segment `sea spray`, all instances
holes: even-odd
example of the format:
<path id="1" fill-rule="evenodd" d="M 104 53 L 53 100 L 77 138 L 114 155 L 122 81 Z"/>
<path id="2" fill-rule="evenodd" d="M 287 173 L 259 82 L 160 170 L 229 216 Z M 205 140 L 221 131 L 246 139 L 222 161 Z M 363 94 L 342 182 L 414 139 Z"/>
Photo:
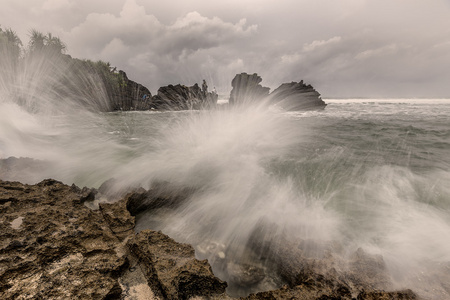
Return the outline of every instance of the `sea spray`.
<path id="1" fill-rule="evenodd" d="M 237 111 L 194 113 L 177 118 L 160 142 L 158 151 L 147 157 L 141 167 L 133 166 L 138 178 L 147 173 L 149 181 L 160 179 L 182 186 L 196 187 L 180 207 L 140 214 L 138 221 L 138 230 L 145 228 L 160 229 L 182 241 L 194 244 L 200 258 L 208 258 L 213 265 L 217 274 L 232 283 L 229 292 L 242 295 L 252 291 L 270 288 L 281 284 L 273 270 L 268 269 L 261 257 L 250 254 L 255 231 L 262 226 L 271 235 L 270 240 L 276 245 L 279 236 L 285 236 L 292 241 L 310 241 L 302 250 L 304 255 L 322 260 L 332 244 L 338 243 L 340 250 L 331 254 L 336 263 L 351 259 L 361 248 L 370 255 L 381 255 L 388 289 L 414 288 L 419 294 L 431 299 L 445 299 L 448 292 L 444 283 L 449 277 L 448 263 L 450 223 L 449 216 L 448 161 L 444 161 L 436 168 L 432 158 L 439 153 L 441 146 L 422 154 L 422 145 L 415 144 L 427 135 L 446 136 L 446 132 L 414 128 L 400 120 L 395 121 L 347 119 L 339 120 L 307 117 L 303 114 L 279 114 L 265 110 L 241 108 Z M 238 276 L 239 272 L 250 274 L 262 281 L 251 281 Z M 349 276 L 344 263 L 341 267 L 342 276 Z M 267 277 L 262 280 L 258 267 Z M 412 130 L 416 133 L 404 135 Z"/>
<path id="2" fill-rule="evenodd" d="M 100 154 L 98 150 L 110 147 L 114 148 L 117 144 L 108 144 L 98 130 L 104 127 L 105 119 L 98 113 L 102 111 L 109 111 L 111 103 L 105 86 L 98 74 L 89 69 L 87 64 L 63 54 L 51 51 L 51 49 L 41 49 L 40 51 L 30 52 L 15 64 L 1 70 L 0 101 L 1 110 L 0 147 L 0 157 L 5 158 L 10 156 L 23 157 L 29 157 L 47 162 L 47 167 L 37 170 L 32 173 L 22 174 L 20 178 L 24 182 L 33 183 L 48 177 L 58 178 L 67 182 L 88 183 L 79 178 L 83 171 L 81 165 L 90 164 L 95 169 L 103 169 L 107 164 L 101 166 L 97 163 L 99 158 L 94 159 L 95 154 L 109 156 L 105 150 Z M 105 142 L 101 148 L 98 140 L 93 143 L 94 136 Z M 80 152 L 86 153 L 90 152 L 90 159 Z M 8 57 L 2 57 L 2 62 L 7 61 Z"/>
<path id="3" fill-rule="evenodd" d="M 347 203 L 354 210 L 360 210 L 347 225 L 359 228 L 347 231 L 353 232 L 352 243 L 356 242 L 362 247 L 372 252 L 381 254 L 396 286 L 400 288 L 413 286 L 431 299 L 439 299 L 435 294 L 445 293 L 445 285 L 443 291 L 441 283 L 449 279 L 448 264 L 450 260 L 450 222 L 448 217 L 449 205 L 448 199 L 449 191 L 447 184 L 449 173 L 433 172 L 419 175 L 412 172 L 407 168 L 386 165 L 372 168 L 364 177 L 362 185 L 355 187 L 354 193 L 355 197 L 352 203 Z M 446 194 L 447 200 L 442 199 Z"/>
<path id="4" fill-rule="evenodd" d="M 126 167 L 130 170 L 118 181 L 130 184 L 147 179 L 150 186 L 152 181 L 168 182 L 167 189 L 190 186 L 193 191 L 185 202 L 174 210 L 144 213 L 138 217 L 138 230 L 145 228 L 159 229 L 181 241 L 192 243 L 197 249 L 200 258 L 208 258 L 218 275 L 229 281 L 231 293 L 247 293 L 252 290 L 249 286 L 240 287 L 242 280 L 234 279 L 230 268 L 235 269 L 239 266 L 249 266 L 263 268 L 264 262 L 255 257 L 248 257 L 249 249 L 247 245 L 253 234 L 261 225 L 275 226 L 273 234 L 286 234 L 294 239 L 311 239 L 325 241 L 338 238 L 338 227 L 339 221 L 333 212 L 324 209 L 324 201 L 296 184 L 288 173 L 281 176 L 276 166 L 294 153 L 296 157 L 302 157 L 301 144 L 309 139 L 307 126 L 292 128 L 296 126 L 291 119 L 260 106 L 254 106 L 235 110 L 225 110 L 189 113 L 177 119 L 172 127 L 167 129 L 156 150 L 146 154 Z M 276 288 L 276 279 L 270 278 L 260 283 L 267 288 Z M 263 288 L 257 285 L 253 291 Z M 213 251 L 210 246 L 216 245 Z"/>
<path id="5" fill-rule="evenodd" d="M 30 157 L 47 162 L 45 166 L 13 174 L 9 179 L 34 183 L 48 177 L 82 186 L 97 187 L 110 178 L 116 179 L 113 189 L 119 190 L 130 186 L 151 189 L 162 187 L 172 193 L 184 193 L 177 206 L 142 213 L 138 216 L 137 231 L 144 228 L 159 229 L 181 241 L 194 244 L 199 258 L 209 258 L 217 275 L 229 281 L 232 294 L 242 295 L 279 286 L 286 282 L 277 270 L 284 258 L 272 258 L 281 242 L 291 245 L 301 245 L 302 257 L 331 265 L 340 276 L 348 275 L 354 254 L 382 255 L 376 262 L 382 266 L 391 288 L 411 288 L 427 299 L 447 299 L 449 294 L 450 212 L 450 162 L 447 154 L 450 144 L 449 118 L 450 108 L 448 102 L 386 101 L 332 100 L 323 112 L 286 113 L 260 105 L 208 111 L 160 112 L 128 112 L 98 113 L 109 100 L 93 74 L 80 78 L 70 78 L 66 68 L 54 60 L 52 66 L 38 60 L 2 77 L 0 96 L 0 157 Z M 76 85 L 83 93 L 74 93 Z"/>

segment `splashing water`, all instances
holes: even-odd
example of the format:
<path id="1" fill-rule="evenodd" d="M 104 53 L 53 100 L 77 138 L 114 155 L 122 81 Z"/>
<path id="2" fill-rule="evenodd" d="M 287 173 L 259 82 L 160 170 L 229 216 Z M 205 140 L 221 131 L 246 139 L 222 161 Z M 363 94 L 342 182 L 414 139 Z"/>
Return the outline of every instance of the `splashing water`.
<path id="1" fill-rule="evenodd" d="M 269 109 L 263 105 L 207 111 L 95 113 L 106 109 L 108 101 L 104 90 L 93 77 L 73 79 L 80 89 L 94 91 L 89 94 L 76 94 L 58 83 L 69 74 L 56 65 L 43 68 L 43 63 L 33 62 L 16 72 L 13 81 L 2 80 L 0 96 L 0 158 L 15 157 L 29 157 L 45 161 L 45 167 L 23 169 L 15 173 L 0 173 L 0 179 L 10 179 L 33 183 L 48 177 L 83 186 L 97 187 L 110 178 L 115 177 L 117 190 L 129 186 L 152 188 L 155 182 L 164 183 L 167 191 L 185 192 L 183 200 L 176 205 L 138 214 L 137 231 L 146 228 L 159 229 L 180 241 L 194 244 L 198 258 L 209 258 L 216 275 L 230 282 L 229 292 L 236 295 L 279 287 L 283 281 L 257 248 L 258 232 L 276 246 L 285 238 L 289 241 L 314 241 L 301 252 L 308 257 L 323 259 L 330 243 L 338 242 L 341 249 L 332 255 L 345 258 L 360 247 L 369 253 L 382 255 L 393 288 L 411 288 L 427 299 L 447 299 L 450 294 L 448 283 L 450 276 L 450 159 L 446 153 L 450 144 L 449 121 L 450 103 L 384 102 L 331 101 L 324 112 L 284 113 Z"/>

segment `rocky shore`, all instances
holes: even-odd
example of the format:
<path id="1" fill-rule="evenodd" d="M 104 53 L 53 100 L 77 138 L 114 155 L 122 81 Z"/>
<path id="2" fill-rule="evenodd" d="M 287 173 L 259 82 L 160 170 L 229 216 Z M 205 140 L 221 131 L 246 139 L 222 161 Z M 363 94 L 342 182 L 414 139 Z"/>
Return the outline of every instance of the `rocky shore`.
<path id="1" fill-rule="evenodd" d="M 226 292 L 227 283 L 214 276 L 208 261 L 195 259 L 195 250 L 191 245 L 178 243 L 162 233 L 150 230 L 135 233 L 135 216 L 142 208 L 139 200 L 153 198 L 146 202 L 146 210 L 152 205 L 164 205 L 160 197 L 142 189 L 131 191 L 113 203 L 101 203 L 96 206 L 96 199 L 105 199 L 101 189 L 97 190 L 66 185 L 50 178 L 34 185 L 28 185 L 17 182 L 0 181 L 0 299 L 233 299 Z M 411 290 L 387 292 L 376 287 L 383 286 L 389 289 L 388 279 L 385 275 L 382 257 L 368 255 L 360 249 L 352 256 L 349 269 L 343 277 L 336 272 L 340 262 L 330 259 L 335 268 L 330 268 L 322 261 L 303 257 L 296 242 L 279 238 L 275 244 L 264 238 L 267 231 L 263 228 L 255 234 L 254 248 L 264 252 L 286 283 L 280 289 L 248 295 L 246 299 L 419 299 Z"/>

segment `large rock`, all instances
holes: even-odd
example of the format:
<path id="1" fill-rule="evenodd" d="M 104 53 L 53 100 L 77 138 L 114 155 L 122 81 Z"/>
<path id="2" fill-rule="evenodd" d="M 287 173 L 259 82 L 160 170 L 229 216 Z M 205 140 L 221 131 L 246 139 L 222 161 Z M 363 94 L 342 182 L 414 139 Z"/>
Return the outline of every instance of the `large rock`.
<path id="1" fill-rule="evenodd" d="M 266 87 L 263 87 L 260 83 L 263 79 L 255 73 L 251 75 L 246 73 L 242 73 L 236 75 L 232 81 L 232 90 L 230 94 L 229 105 L 239 105 L 252 103 L 256 101 L 260 101 L 268 96 L 270 88 Z"/>
<path id="2" fill-rule="evenodd" d="M 193 86 L 189 87 L 181 84 L 164 86 L 158 89 L 157 95 L 153 96 L 151 100 L 151 106 L 157 109 L 172 110 L 191 110 L 208 109 L 214 107 L 217 103 L 218 95 L 214 92 L 208 92 L 205 80 L 201 89 L 198 84 L 194 84 Z"/>
<path id="3" fill-rule="evenodd" d="M 232 81 L 232 86 L 233 88 L 230 95 L 229 104 L 232 105 L 244 105 L 252 103 L 266 103 L 270 105 L 275 104 L 282 109 L 288 111 L 306 110 L 317 109 L 322 109 L 326 106 L 325 102 L 321 99 L 320 94 L 310 85 L 303 84 L 303 81 L 298 82 L 284 83 L 279 87 L 269 94 L 269 88 L 261 85 L 262 78 L 255 73 L 251 75 L 246 73 L 242 73 L 236 75 Z"/>
<path id="4" fill-rule="evenodd" d="M 196 260 L 194 250 L 191 245 L 178 243 L 162 233 L 149 230 L 144 230 L 128 241 L 127 245 L 131 251 L 138 259 L 150 286 L 156 295 L 165 299 L 187 299 L 194 296 L 209 296 L 223 294 L 228 284 L 215 277 L 207 260 Z"/>
<path id="5" fill-rule="evenodd" d="M 303 84 L 303 80 L 299 82 L 284 83 L 279 87 L 272 92 L 269 96 L 269 100 L 271 104 L 275 104 L 281 108 L 288 111 L 309 110 L 316 109 L 320 109 L 325 108 L 326 104 L 321 98 L 319 93 L 310 85 Z"/>
<path id="6" fill-rule="evenodd" d="M 91 210 L 84 204 L 94 200 L 97 190 L 65 185 L 55 180 L 45 180 L 35 185 L 25 185 L 18 182 L 0 181 L 0 299 L 171 299 L 184 299 L 191 296 L 204 295 L 223 294 L 227 284 L 214 277 L 207 261 L 197 261 L 191 246 L 177 243 L 161 233 L 141 233 L 135 236 L 135 219 L 128 207 L 137 212 L 136 197 L 126 197 L 114 203 L 100 203 L 99 210 Z M 158 276 L 151 276 L 144 270 L 158 270 Z M 158 286 L 165 287 L 163 298 Z M 171 271 L 165 273 L 161 271 L 161 266 Z M 151 245 L 147 245 L 144 241 L 152 240 Z"/>
<path id="7" fill-rule="evenodd" d="M 348 290 L 344 288 L 322 285 L 310 286 L 301 284 L 292 288 L 285 286 L 280 289 L 252 294 L 245 298 L 245 300 L 265 300 L 288 299 L 313 300 L 393 300 L 413 300 L 420 299 L 410 290 L 406 290 L 390 292 L 382 291 L 364 291 L 355 298 Z"/>
<path id="8" fill-rule="evenodd" d="M 360 249 L 356 250 L 349 258 L 344 255 L 342 246 L 337 242 L 319 242 L 312 240 L 300 240 L 290 239 L 282 234 L 276 234 L 276 224 L 261 223 L 259 227 L 253 232 L 249 241 L 249 247 L 260 259 L 264 260 L 265 265 L 272 269 L 287 283 L 286 287 L 277 290 L 253 294 L 246 299 L 284 299 L 301 295 L 301 299 L 354 299 L 357 295 L 359 299 L 417 299 L 416 295 L 409 290 L 401 291 L 385 292 L 393 289 L 383 258 L 378 255 L 371 255 Z"/>
<path id="9" fill-rule="evenodd" d="M 152 108 L 151 102 L 150 100 L 152 96 L 150 91 L 143 85 L 129 79 L 124 71 L 120 70 L 118 73 L 121 83 L 118 87 L 110 87 L 109 89 L 112 94 L 113 109 L 116 110 L 128 111 L 131 110 L 148 110 Z"/>
<path id="10" fill-rule="evenodd" d="M 8 182 L 0 181 L 0 299 L 20 299 L 24 298 L 41 299 L 88 299 L 119 298 L 122 292 L 118 279 L 128 264 L 127 258 L 116 251 L 119 241 L 111 231 L 99 212 L 90 210 L 82 203 L 94 198 L 95 192 L 88 189 L 81 190 L 74 186 L 70 187 L 54 180 L 45 180 L 36 185 L 24 185 L 17 182 Z"/>

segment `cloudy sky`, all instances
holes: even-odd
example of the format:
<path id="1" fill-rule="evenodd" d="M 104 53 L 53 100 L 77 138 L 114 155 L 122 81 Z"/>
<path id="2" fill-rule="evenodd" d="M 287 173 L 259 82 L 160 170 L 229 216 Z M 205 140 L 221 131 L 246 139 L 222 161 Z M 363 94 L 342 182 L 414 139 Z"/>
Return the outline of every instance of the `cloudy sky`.
<path id="1" fill-rule="evenodd" d="M 0 0 L 0 27 L 15 30 L 24 44 L 28 44 L 28 35 L 31 29 L 59 36 L 67 45 L 68 53 L 76 58 L 109 61 L 112 65 L 125 70 L 130 78 L 147 86 L 154 94 L 159 86 L 180 83 L 190 85 L 205 79 L 221 93 L 229 93 L 233 76 L 240 72 L 257 73 L 263 78 L 263 85 L 275 88 L 282 83 L 302 80 L 313 85 L 325 98 L 344 97 L 450 97 L 450 0 L 230 0 L 224 1 L 202 0 Z"/>

